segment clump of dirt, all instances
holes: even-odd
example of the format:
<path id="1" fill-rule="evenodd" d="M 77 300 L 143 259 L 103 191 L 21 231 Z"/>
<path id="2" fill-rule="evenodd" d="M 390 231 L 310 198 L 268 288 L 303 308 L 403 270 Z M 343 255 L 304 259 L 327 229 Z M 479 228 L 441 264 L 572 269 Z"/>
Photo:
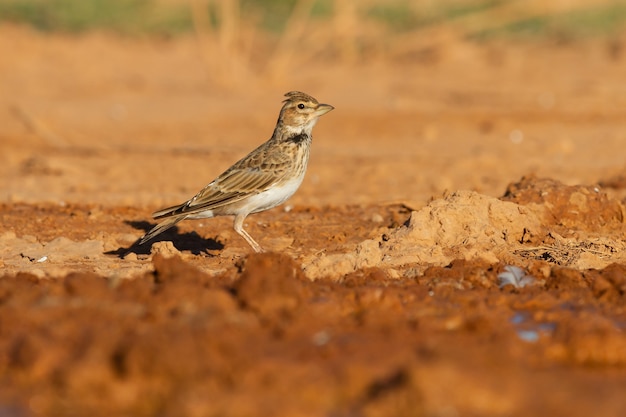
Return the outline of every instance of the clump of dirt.
<path id="1" fill-rule="evenodd" d="M 555 180 L 546 178 L 537 178 L 533 176 L 528 176 L 515 183 L 510 184 L 502 198 L 503 201 L 508 201 L 527 206 L 532 205 L 539 205 L 544 207 L 545 214 L 549 217 L 544 221 L 551 227 L 558 226 L 568 229 L 582 230 L 597 233 L 607 229 L 623 227 L 626 211 L 623 205 L 617 200 L 611 198 L 597 186 L 587 186 L 581 185 L 567 186 Z"/>
<path id="2" fill-rule="evenodd" d="M 595 297 L 605 302 L 615 303 L 617 305 L 623 305 L 626 298 L 626 267 L 622 264 L 611 264 L 601 271 L 591 270 L 585 274 L 586 281 L 590 284 Z"/>
<path id="3" fill-rule="evenodd" d="M 367 267 L 385 267 L 395 276 L 406 274 L 408 270 L 423 272 L 428 265 L 445 266 L 455 259 L 480 260 L 493 264 L 499 262 L 531 266 L 530 260 L 541 260 L 555 264 L 580 268 L 601 268 L 613 262 L 625 260 L 624 243 L 619 237 L 626 229 L 623 216 L 624 208 L 619 201 L 611 198 L 605 193 L 591 186 L 567 186 L 553 180 L 525 177 L 520 181 L 509 186 L 503 198 L 498 199 L 469 191 L 458 191 L 431 202 L 424 208 L 412 212 L 407 224 L 377 238 L 363 241 L 348 253 L 307 257 L 304 263 L 305 273 L 312 279 L 331 274 L 344 274 Z"/>
<path id="4" fill-rule="evenodd" d="M 383 266 L 393 270 L 396 275 L 409 266 L 425 268 L 429 265 L 446 265 L 454 259 L 480 259 L 493 263 L 498 261 L 498 256 L 505 253 L 510 253 L 512 248 L 518 248 L 526 233 L 540 233 L 542 229 L 539 212 L 470 191 L 458 191 L 442 199 L 434 200 L 421 210 L 412 212 L 408 224 L 375 239 L 366 240 L 358 244 L 352 253 L 313 257 L 306 260 L 304 266 L 308 277 L 317 278 L 326 274 L 331 270 L 344 274 L 364 267 Z"/>
<path id="5" fill-rule="evenodd" d="M 282 317 L 287 317 L 300 307 L 306 294 L 303 282 L 305 278 L 300 267 L 288 255 L 269 255 L 265 257 L 255 256 L 248 258 L 244 266 L 244 270 L 233 289 L 242 307 L 252 310 L 258 315 L 269 320 L 276 320 L 275 316 Z"/>

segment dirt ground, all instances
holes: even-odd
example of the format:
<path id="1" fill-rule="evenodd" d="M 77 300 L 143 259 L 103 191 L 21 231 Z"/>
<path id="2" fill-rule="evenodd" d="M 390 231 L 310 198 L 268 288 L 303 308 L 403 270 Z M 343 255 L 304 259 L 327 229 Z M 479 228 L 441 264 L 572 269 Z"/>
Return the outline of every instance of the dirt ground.
<path id="1" fill-rule="evenodd" d="M 97 34 L 79 36 L 49 35 L 7 26 L 0 28 L 0 268 L 0 416 L 443 416 L 621 416 L 626 412 L 626 62 L 623 39 L 546 43 L 467 43 L 441 34 L 411 50 L 393 47 L 378 57 L 347 62 L 328 58 L 283 57 L 282 73 L 233 72 L 230 80 L 211 76 L 195 38 L 146 39 Z M 337 108 L 317 123 L 308 174 L 300 190 L 286 205 L 248 217 L 246 228 L 270 253 L 255 254 L 233 230 L 231 218 L 184 222 L 149 245 L 137 247 L 135 241 L 154 224 L 150 212 L 185 200 L 271 134 L 284 92 L 300 89 Z"/>

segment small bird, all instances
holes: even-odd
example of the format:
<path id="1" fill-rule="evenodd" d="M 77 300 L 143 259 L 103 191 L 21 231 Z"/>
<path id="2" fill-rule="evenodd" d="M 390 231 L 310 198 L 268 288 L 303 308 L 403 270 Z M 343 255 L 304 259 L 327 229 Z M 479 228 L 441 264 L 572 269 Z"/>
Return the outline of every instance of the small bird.
<path id="1" fill-rule="evenodd" d="M 234 230 L 245 239 L 256 252 L 263 252 L 262 248 L 243 228 L 244 221 L 248 215 L 270 209 L 283 203 L 293 195 L 302 183 L 308 163 L 312 138 L 312 129 L 320 117 L 335 108 L 331 105 L 319 103 L 316 99 L 302 92 L 294 91 L 285 94 L 286 99 L 282 108 L 272 137 L 236 163 L 215 179 L 189 200 L 183 204 L 163 209 L 152 214 L 154 219 L 165 219 L 153 228 L 138 242 L 141 245 L 185 219 L 199 219 L 230 215 L 234 216 Z"/>

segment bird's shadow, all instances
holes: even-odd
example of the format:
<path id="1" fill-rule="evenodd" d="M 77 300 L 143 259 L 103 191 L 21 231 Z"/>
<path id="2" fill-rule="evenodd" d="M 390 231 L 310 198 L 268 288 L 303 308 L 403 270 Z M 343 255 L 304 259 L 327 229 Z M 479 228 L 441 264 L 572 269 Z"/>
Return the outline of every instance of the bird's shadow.
<path id="1" fill-rule="evenodd" d="M 171 241 L 176 249 L 180 251 L 190 251 L 193 255 L 207 254 L 208 251 L 221 250 L 225 247 L 223 244 L 213 239 L 205 239 L 201 237 L 195 232 L 183 233 L 179 233 L 178 227 L 174 226 L 148 241 L 143 244 L 139 244 L 140 238 L 127 247 L 121 247 L 117 250 L 105 252 L 106 255 L 115 255 L 121 258 L 132 252 L 138 255 L 147 255 L 151 253 L 151 245 L 156 242 L 163 241 Z M 145 234 L 155 225 L 146 221 L 125 221 L 125 223 L 139 230 L 143 230 Z"/>

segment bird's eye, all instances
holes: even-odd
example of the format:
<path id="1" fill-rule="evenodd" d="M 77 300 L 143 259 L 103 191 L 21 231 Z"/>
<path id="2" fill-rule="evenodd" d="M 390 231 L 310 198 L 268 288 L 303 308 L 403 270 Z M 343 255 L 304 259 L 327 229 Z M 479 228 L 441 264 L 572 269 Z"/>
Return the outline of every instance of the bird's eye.
<path id="1" fill-rule="evenodd" d="M 305 107 L 306 106 L 302 103 L 301 103 L 296 106 L 300 109 L 304 109 Z"/>

